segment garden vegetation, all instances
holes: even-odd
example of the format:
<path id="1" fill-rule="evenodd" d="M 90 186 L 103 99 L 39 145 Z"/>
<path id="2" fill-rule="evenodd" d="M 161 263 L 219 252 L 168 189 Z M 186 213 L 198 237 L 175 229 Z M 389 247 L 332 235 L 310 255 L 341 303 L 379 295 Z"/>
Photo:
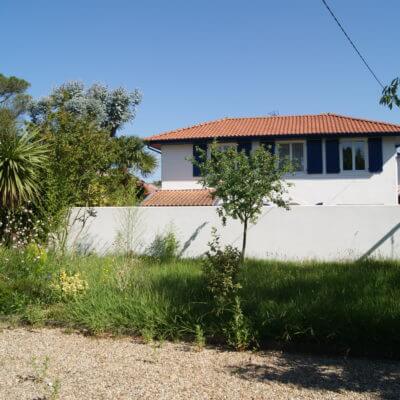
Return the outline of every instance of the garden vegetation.
<path id="1" fill-rule="evenodd" d="M 272 348 L 277 345 L 298 350 L 333 352 L 345 355 L 368 355 L 394 357 L 400 357 L 400 263 L 386 261 L 367 261 L 352 263 L 283 262 L 248 260 L 238 274 L 235 285 L 229 285 L 237 299 L 237 284 L 240 285 L 240 307 L 235 314 L 235 300 L 216 314 L 214 294 L 208 288 L 208 279 L 203 269 L 201 260 L 174 260 L 161 263 L 154 259 L 119 256 L 62 257 L 51 253 L 47 254 L 31 246 L 24 253 L 2 248 L 0 270 L 0 313 L 6 320 L 37 325 L 50 324 L 81 329 L 93 334 L 105 333 L 138 335 L 148 339 L 192 340 L 198 342 L 226 344 L 239 349 L 250 347 Z"/>
<path id="2" fill-rule="evenodd" d="M 146 339 L 194 340 L 200 351 L 207 343 L 223 344 L 239 350 L 282 346 L 345 354 L 400 357 L 400 262 L 367 260 L 353 263 L 287 262 L 245 260 L 247 224 L 256 222 L 265 200 L 287 209 L 289 205 L 282 176 L 291 170 L 290 165 L 280 165 L 269 149 L 260 148 L 250 155 L 232 148 L 219 152 L 216 142 L 212 147 L 210 160 L 203 158 L 197 166 L 203 171 L 202 185 L 215 188 L 214 194 L 225 201 L 217 209 L 224 222 L 227 217 L 241 220 L 243 227 L 243 245 L 241 251 L 230 246 L 221 247 L 217 232 L 213 232 L 208 252 L 198 260 L 179 259 L 180 244 L 172 230 L 157 236 L 143 255 L 136 254 L 132 233 L 135 222 L 128 219 L 126 237 L 119 238 L 124 248 L 118 254 L 100 257 L 92 254 L 79 254 L 75 248 L 66 249 L 66 235 L 71 207 L 83 207 L 82 222 L 86 215 L 95 216 L 94 205 L 133 205 L 140 199 L 138 175 L 151 174 L 157 163 L 139 138 L 115 136 L 122 125 L 133 119 L 140 97 L 137 91 L 130 93 L 122 89 L 111 90 L 97 84 L 87 89 L 81 84 L 69 83 L 57 88 L 46 98 L 34 102 L 25 92 L 29 85 L 26 81 L 13 77 L 8 78 L 0 74 L 0 317 L 9 323 L 53 324 L 80 329 L 93 334 L 104 333 L 139 335 Z"/>

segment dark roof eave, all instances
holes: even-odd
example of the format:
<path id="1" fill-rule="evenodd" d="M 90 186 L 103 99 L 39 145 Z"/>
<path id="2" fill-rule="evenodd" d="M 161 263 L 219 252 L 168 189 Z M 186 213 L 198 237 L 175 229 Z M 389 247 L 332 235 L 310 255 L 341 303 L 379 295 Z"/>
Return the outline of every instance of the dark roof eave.
<path id="1" fill-rule="evenodd" d="M 146 144 L 148 149 L 155 152 L 159 154 L 161 154 L 161 148 L 160 148 L 161 146 L 156 143 L 152 145 L 148 142 L 145 141 Z"/>
<path id="2" fill-rule="evenodd" d="M 287 134 L 277 134 L 253 135 L 244 136 L 246 135 L 234 136 L 217 136 L 198 138 L 183 138 L 159 140 L 151 141 L 153 140 L 145 140 L 144 142 L 151 148 L 157 149 L 156 151 L 160 151 L 162 144 L 187 144 L 203 142 L 205 141 L 210 142 L 217 139 L 219 141 L 223 140 L 229 142 L 238 142 L 245 141 L 250 139 L 257 140 L 284 139 L 294 138 L 306 138 L 329 137 L 357 136 L 362 137 L 376 137 L 374 136 L 389 137 L 400 135 L 400 131 L 396 132 L 353 132 L 331 133 L 309 133 Z"/>

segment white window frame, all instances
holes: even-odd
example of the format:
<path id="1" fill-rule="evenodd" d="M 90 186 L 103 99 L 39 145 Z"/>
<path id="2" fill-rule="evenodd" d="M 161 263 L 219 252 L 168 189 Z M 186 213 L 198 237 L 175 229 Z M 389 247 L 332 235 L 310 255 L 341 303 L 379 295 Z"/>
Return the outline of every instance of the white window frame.
<path id="1" fill-rule="evenodd" d="M 292 144 L 303 144 L 303 170 L 295 171 L 293 172 L 296 174 L 303 174 L 307 172 L 307 160 L 306 141 L 304 140 L 286 140 L 284 141 L 278 141 L 275 143 L 276 147 L 276 153 L 279 158 L 279 146 L 283 144 L 289 144 L 289 159 L 291 163 L 292 161 Z"/>
<path id="2" fill-rule="evenodd" d="M 363 173 L 368 172 L 369 159 L 368 148 L 368 140 L 365 138 L 356 138 L 353 137 L 349 138 L 344 138 L 340 139 L 339 151 L 340 169 L 341 173 L 348 173 L 352 174 L 357 173 Z M 365 162 L 365 168 L 362 170 L 355 168 L 355 152 L 354 150 L 355 142 L 364 142 Z M 352 143 L 352 170 L 343 170 L 343 147 L 344 143 L 349 143 L 348 142 Z"/>

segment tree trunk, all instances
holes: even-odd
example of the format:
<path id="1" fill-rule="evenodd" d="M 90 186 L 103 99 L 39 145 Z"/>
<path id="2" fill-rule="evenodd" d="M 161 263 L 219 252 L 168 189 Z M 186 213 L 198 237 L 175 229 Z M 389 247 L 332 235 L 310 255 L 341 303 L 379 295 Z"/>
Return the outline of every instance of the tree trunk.
<path id="1" fill-rule="evenodd" d="M 247 230 L 248 220 L 246 217 L 243 224 L 243 236 L 242 247 L 241 258 L 243 264 L 245 257 L 245 253 L 247 237 Z"/>
<path id="2" fill-rule="evenodd" d="M 111 138 L 115 138 L 116 136 L 117 130 L 119 127 L 120 126 L 115 126 L 111 128 L 110 135 Z"/>

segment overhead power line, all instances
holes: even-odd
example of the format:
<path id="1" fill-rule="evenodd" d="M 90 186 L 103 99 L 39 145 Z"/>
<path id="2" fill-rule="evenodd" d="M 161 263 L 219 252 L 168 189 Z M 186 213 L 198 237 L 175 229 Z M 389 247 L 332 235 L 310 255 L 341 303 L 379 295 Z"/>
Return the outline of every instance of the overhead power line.
<path id="1" fill-rule="evenodd" d="M 383 90 L 384 86 L 367 62 L 358 49 L 337 18 L 325 0 L 321 0 L 324 5 L 327 9 L 339 27 L 351 45 L 365 65 L 372 75 L 381 87 Z"/>

